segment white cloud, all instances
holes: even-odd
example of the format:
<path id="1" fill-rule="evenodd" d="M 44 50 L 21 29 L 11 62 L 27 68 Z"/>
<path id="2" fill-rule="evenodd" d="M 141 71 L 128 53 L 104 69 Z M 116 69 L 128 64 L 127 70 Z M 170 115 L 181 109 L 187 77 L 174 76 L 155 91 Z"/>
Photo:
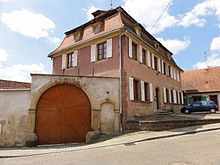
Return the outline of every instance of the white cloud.
<path id="1" fill-rule="evenodd" d="M 164 30 L 169 27 L 174 26 L 177 22 L 178 21 L 175 17 L 170 15 L 168 11 L 170 10 L 166 10 L 161 18 L 152 30 L 150 29 L 157 19 L 159 17 L 166 6 L 168 4 L 169 0 L 124 0 L 124 3 L 123 8 L 133 17 L 139 22 L 144 25 L 149 32 L 154 33 L 158 33 Z"/>
<path id="2" fill-rule="evenodd" d="M 13 0 L 0 0 L 1 3 L 1 1 L 4 2 L 8 2 Z"/>
<path id="3" fill-rule="evenodd" d="M 30 37 L 35 39 L 44 38 L 49 38 L 51 33 L 55 27 L 55 26 L 54 22 L 45 16 L 39 13 L 34 13 L 25 9 L 20 10 L 14 11 L 10 13 L 4 13 L 1 15 L 1 19 L 2 23 L 6 24 L 11 31 L 17 32 L 25 36 Z"/>
<path id="4" fill-rule="evenodd" d="M 162 38 L 157 38 L 158 42 L 159 41 L 174 54 L 176 54 L 181 51 L 187 48 L 188 48 L 188 47 L 190 44 L 190 39 L 189 37 L 185 37 L 183 41 L 177 39 L 169 40 L 170 39 L 166 40 Z"/>
<path id="5" fill-rule="evenodd" d="M 19 81 L 30 82 L 30 77 L 31 79 L 30 73 L 45 73 L 44 66 L 43 64 L 33 64 L 29 65 L 18 64 L 8 67 L 0 67 L 0 79 L 10 80 Z"/>
<path id="6" fill-rule="evenodd" d="M 211 50 L 214 51 L 220 51 L 220 36 L 218 37 L 213 38 L 212 42 L 211 43 Z"/>
<path id="7" fill-rule="evenodd" d="M 59 38 L 55 37 L 48 37 L 48 40 L 52 43 L 57 44 L 61 42 L 61 40 Z"/>
<path id="8" fill-rule="evenodd" d="M 180 20 L 178 25 L 181 26 L 185 27 L 189 27 L 191 25 L 199 26 L 200 27 L 204 26 L 207 22 L 204 18 L 204 17 L 212 15 L 215 15 L 219 17 L 220 19 L 220 1 L 218 0 L 206 0 L 202 2 L 197 4 L 191 11 L 184 14 Z"/>
<path id="9" fill-rule="evenodd" d="M 8 57 L 10 56 L 6 50 L 2 49 L 0 49 L 0 65 L 1 63 L 2 62 L 7 61 Z"/>
<path id="10" fill-rule="evenodd" d="M 89 20 L 93 19 L 93 17 L 92 13 L 98 10 L 99 9 L 94 6 L 92 5 L 86 9 L 82 9 L 86 12 L 87 18 Z"/>
<path id="11" fill-rule="evenodd" d="M 210 67 L 220 66 L 220 56 L 217 54 L 212 54 L 212 55 L 207 57 L 207 62 L 199 62 L 193 65 L 193 68 L 196 69 L 202 69 L 207 68 L 207 65 Z"/>

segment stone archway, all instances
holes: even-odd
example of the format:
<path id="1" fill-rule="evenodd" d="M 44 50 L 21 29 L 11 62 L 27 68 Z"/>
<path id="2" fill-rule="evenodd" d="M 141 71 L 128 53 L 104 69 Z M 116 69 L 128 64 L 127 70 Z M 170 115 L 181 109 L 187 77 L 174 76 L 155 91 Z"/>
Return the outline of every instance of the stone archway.
<path id="1" fill-rule="evenodd" d="M 89 100 L 86 94 L 79 88 L 75 86 L 71 85 L 64 84 L 60 84 L 52 87 L 47 90 L 43 93 L 38 101 L 36 109 L 36 114 L 35 131 L 38 137 L 38 144 L 48 144 L 65 143 L 84 142 L 87 132 L 91 130 L 91 108 Z"/>

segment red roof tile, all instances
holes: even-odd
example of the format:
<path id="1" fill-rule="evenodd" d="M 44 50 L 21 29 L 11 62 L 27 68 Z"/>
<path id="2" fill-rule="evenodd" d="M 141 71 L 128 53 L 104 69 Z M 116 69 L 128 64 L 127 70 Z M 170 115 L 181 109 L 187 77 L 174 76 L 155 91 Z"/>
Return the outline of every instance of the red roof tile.
<path id="1" fill-rule="evenodd" d="M 31 87 L 31 83 L 21 82 L 12 81 L 6 80 L 0 80 L 0 89 L 10 89 L 17 88 L 15 89 L 20 88 L 30 88 Z"/>
<path id="2" fill-rule="evenodd" d="M 182 73 L 181 77 L 182 83 L 182 89 L 185 90 L 196 90 L 199 92 L 219 91 L 220 91 L 220 67 L 214 67 L 212 68 L 195 70 L 191 71 L 187 71 L 183 73 Z"/>

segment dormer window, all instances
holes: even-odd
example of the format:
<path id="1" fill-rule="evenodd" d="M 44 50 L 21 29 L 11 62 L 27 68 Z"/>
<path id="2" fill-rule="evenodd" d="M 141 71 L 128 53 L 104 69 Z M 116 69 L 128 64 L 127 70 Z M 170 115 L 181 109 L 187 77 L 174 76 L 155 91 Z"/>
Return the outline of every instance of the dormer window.
<path id="1" fill-rule="evenodd" d="M 155 44 L 155 47 L 158 51 L 160 47 L 159 44 Z"/>
<path id="2" fill-rule="evenodd" d="M 135 32 L 140 38 L 141 34 L 141 28 L 138 26 L 136 26 L 135 28 Z"/>
<path id="3" fill-rule="evenodd" d="M 74 34 L 73 39 L 75 41 L 81 40 L 80 39 L 80 32 L 78 32 Z"/>
<path id="4" fill-rule="evenodd" d="M 93 33 L 97 33 L 103 30 L 103 26 L 102 22 L 97 22 L 99 23 L 96 23 L 92 25 L 93 31 Z"/>

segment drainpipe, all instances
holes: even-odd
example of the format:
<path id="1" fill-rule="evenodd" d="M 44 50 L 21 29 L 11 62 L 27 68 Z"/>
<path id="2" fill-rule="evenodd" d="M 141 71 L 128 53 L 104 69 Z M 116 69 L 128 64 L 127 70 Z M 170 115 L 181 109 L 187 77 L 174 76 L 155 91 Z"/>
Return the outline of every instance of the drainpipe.
<path id="1" fill-rule="evenodd" d="M 120 131 L 124 130 L 123 129 L 123 117 L 122 106 L 123 108 L 122 101 L 122 59 L 123 61 L 122 52 L 121 41 L 122 37 L 127 31 L 126 29 L 121 35 L 120 33 L 119 40 L 119 57 L 120 73 L 120 87 L 119 91 L 120 89 L 119 96 L 119 103 L 120 109 L 119 107 L 120 119 L 120 124 L 119 128 L 120 126 Z"/>

